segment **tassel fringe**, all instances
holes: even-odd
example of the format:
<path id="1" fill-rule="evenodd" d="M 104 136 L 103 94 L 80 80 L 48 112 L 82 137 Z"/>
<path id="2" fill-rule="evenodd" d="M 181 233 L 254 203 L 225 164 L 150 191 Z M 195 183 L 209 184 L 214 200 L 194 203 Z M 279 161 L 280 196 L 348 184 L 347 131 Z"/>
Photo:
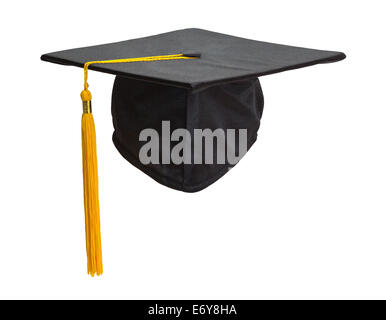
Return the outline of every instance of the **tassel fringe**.
<path id="1" fill-rule="evenodd" d="M 82 145 L 83 167 L 84 202 L 85 216 L 86 241 L 87 255 L 88 273 L 93 277 L 96 273 L 99 277 L 103 272 L 101 240 L 100 221 L 100 214 L 98 188 L 98 172 L 97 165 L 96 142 L 95 126 L 92 113 L 83 113 L 82 118 Z"/>

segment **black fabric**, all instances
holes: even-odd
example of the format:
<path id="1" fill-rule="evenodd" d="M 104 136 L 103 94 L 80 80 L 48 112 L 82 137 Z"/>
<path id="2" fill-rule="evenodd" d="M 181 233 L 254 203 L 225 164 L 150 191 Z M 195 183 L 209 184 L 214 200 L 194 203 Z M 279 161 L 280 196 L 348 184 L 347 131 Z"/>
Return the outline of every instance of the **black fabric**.
<path id="1" fill-rule="evenodd" d="M 142 164 L 138 157 L 140 148 L 147 142 L 140 142 L 138 138 L 142 129 L 153 128 L 161 135 L 161 121 L 170 121 L 171 132 L 175 129 L 184 128 L 188 130 L 193 138 L 194 129 L 235 129 L 248 129 L 248 149 L 255 142 L 263 110 L 264 100 L 259 80 L 254 77 L 250 79 L 212 86 L 198 92 L 191 89 L 178 88 L 121 77 L 116 77 L 113 90 L 112 101 L 112 113 L 114 128 L 113 141 L 118 150 L 129 162 L 160 183 L 172 188 L 188 192 L 194 192 L 205 188 L 224 175 L 233 166 L 228 163 L 224 164 L 200 164 Z M 171 149 L 178 142 L 171 143 Z"/>
<path id="2" fill-rule="evenodd" d="M 265 75 L 312 65 L 320 63 L 334 62 L 344 59 L 345 55 L 341 52 L 325 51 L 302 48 L 250 40 L 199 29 L 185 29 L 143 38 L 108 44 L 61 51 L 43 55 L 41 60 L 62 64 L 83 67 L 84 63 L 90 61 L 184 53 L 201 57 L 198 59 L 126 63 L 95 65 L 91 65 L 90 69 L 122 76 L 182 87 L 197 89 L 215 84 Z"/>

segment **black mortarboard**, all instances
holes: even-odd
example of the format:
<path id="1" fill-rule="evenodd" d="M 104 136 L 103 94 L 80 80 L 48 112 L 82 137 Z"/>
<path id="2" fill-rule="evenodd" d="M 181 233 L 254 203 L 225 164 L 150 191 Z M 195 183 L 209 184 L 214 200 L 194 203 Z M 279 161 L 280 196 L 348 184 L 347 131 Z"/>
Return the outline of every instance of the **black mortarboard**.
<path id="1" fill-rule="evenodd" d="M 245 130 L 247 149 L 255 142 L 263 110 L 264 100 L 258 77 L 322 63 L 336 62 L 345 58 L 343 53 L 302 48 L 245 39 L 199 29 L 186 29 L 148 37 L 114 43 L 49 53 L 40 57 L 45 61 L 85 68 L 85 89 L 82 93 L 84 112 L 82 123 L 84 184 L 88 262 L 88 269 L 91 274 L 102 273 L 101 253 L 100 242 L 95 140 L 94 126 L 91 114 L 91 95 L 88 90 L 87 68 L 116 75 L 112 97 L 112 112 L 114 128 L 113 141 L 119 151 L 128 161 L 160 183 L 175 189 L 190 192 L 198 191 L 208 186 L 224 175 L 235 162 L 217 160 L 221 157 L 217 152 L 213 157 L 213 161 L 200 161 L 195 153 L 186 154 L 183 146 L 176 150 L 183 162 L 172 161 L 162 153 L 166 147 L 172 149 L 182 143 L 194 149 L 195 145 L 191 138 L 184 140 L 183 135 L 191 134 L 194 138 L 195 131 L 208 129 L 213 133 L 217 130 Z M 148 141 L 140 135 L 148 128 L 160 134 L 163 145 L 149 158 L 155 160 L 145 164 L 140 158 L 141 150 Z M 207 145 L 200 145 L 198 156 L 203 159 Z M 218 147 L 221 135 L 213 134 L 214 148 Z M 230 136 L 224 134 L 224 142 L 228 152 Z M 186 129 L 176 136 L 182 139 L 173 139 L 173 133 L 179 129 Z M 240 149 L 239 141 L 234 137 L 234 149 Z"/>

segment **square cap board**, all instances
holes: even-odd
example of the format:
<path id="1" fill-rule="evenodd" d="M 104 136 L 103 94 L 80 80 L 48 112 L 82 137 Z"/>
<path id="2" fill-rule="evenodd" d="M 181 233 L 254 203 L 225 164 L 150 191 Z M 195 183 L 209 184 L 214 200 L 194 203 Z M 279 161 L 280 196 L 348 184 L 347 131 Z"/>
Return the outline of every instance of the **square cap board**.
<path id="1" fill-rule="evenodd" d="M 82 67 L 87 61 L 108 60 L 136 57 L 155 56 L 180 53 L 200 57 L 196 59 L 175 61 L 155 61 L 151 63 L 145 62 L 91 65 L 89 69 L 140 80 L 145 80 L 170 85 L 195 89 L 216 84 L 266 75 L 313 65 L 320 63 L 336 62 L 345 58 L 344 53 L 332 51 L 317 50 L 277 44 L 246 39 L 199 29 L 185 29 L 147 37 L 119 42 L 55 52 L 43 55 L 41 60 L 61 64 Z"/>

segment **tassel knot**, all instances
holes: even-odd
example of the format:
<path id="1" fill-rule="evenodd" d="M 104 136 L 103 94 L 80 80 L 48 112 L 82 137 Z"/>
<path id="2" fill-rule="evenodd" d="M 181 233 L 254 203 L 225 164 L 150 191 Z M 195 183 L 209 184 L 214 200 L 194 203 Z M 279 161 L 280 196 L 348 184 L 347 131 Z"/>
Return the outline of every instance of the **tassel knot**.
<path id="1" fill-rule="evenodd" d="M 81 98 L 83 102 L 87 101 L 91 101 L 92 100 L 92 96 L 90 91 L 87 88 L 85 89 L 81 92 Z"/>

